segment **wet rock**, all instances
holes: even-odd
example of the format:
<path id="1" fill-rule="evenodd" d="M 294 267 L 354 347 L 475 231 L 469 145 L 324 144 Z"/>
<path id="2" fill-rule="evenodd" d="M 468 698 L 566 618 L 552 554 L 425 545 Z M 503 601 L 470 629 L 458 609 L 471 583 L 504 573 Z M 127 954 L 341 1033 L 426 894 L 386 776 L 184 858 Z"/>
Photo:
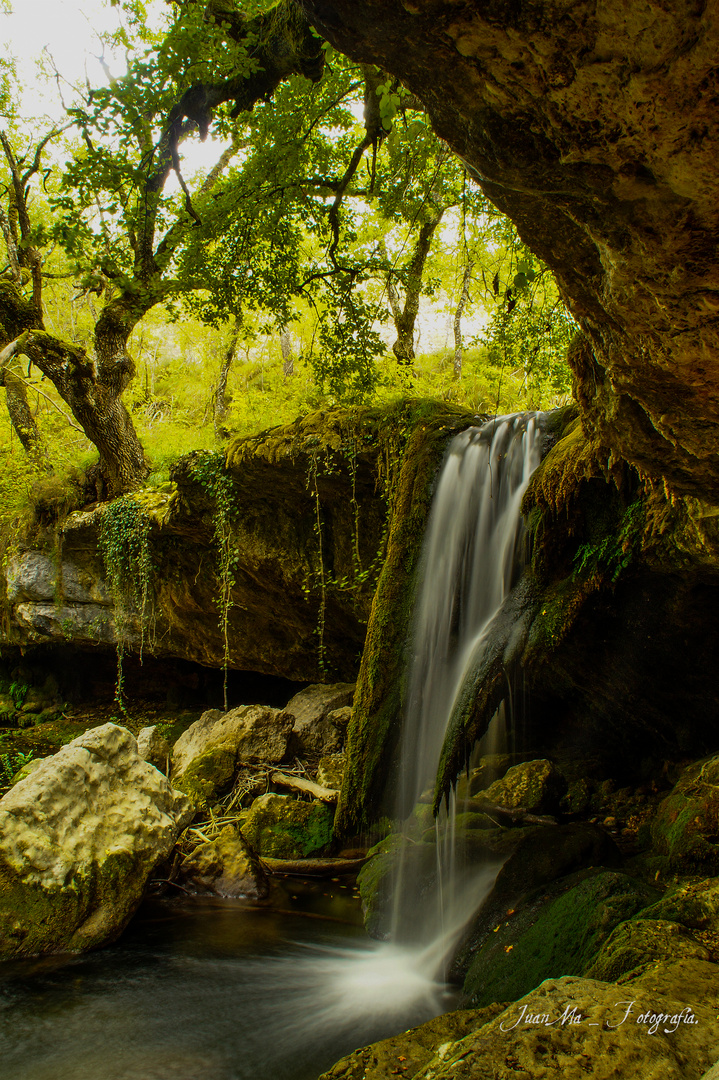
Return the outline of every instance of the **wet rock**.
<path id="1" fill-rule="evenodd" d="M 671 972 L 666 978 L 659 972 L 653 983 L 644 985 L 641 979 L 632 984 L 630 999 L 618 1005 L 617 987 L 593 979 L 569 977 L 548 981 L 515 1003 L 447 1014 L 399 1036 L 367 1046 L 343 1058 L 319 1080 L 388 1080 L 397 1075 L 424 1080 L 497 1080 L 566 1078 L 570 1080 L 616 1080 L 683 1080 L 700 1075 L 719 1053 L 719 1020 L 702 993 L 710 984 L 704 972 L 694 993 L 670 996 L 678 984 L 685 984 Z"/>
<path id="2" fill-rule="evenodd" d="M 323 755 L 337 752 L 342 747 L 346 725 L 344 712 L 340 714 L 338 725 L 334 722 L 330 714 L 350 706 L 354 693 L 355 685 L 351 683 L 338 683 L 331 685 L 316 684 L 308 687 L 294 696 L 287 705 L 285 712 L 293 718 L 293 735 L 300 754 L 307 756 Z"/>
<path id="3" fill-rule="evenodd" d="M 621 923 L 616 927 L 604 945 L 595 962 L 588 971 L 589 977 L 613 981 L 637 968 L 642 969 L 653 962 L 686 958 L 702 960 L 711 960 L 711 954 L 708 949 L 699 943 L 684 926 L 667 920 L 641 918 Z"/>
<path id="4" fill-rule="evenodd" d="M 551 813 L 558 809 L 560 800 L 567 788 L 566 782 L 552 763 L 544 758 L 511 766 L 502 779 L 493 782 L 484 794 L 488 800 L 510 809 L 523 808 L 536 814 Z"/>
<path id="5" fill-rule="evenodd" d="M 478 1008 L 497 1001 L 514 1000 L 531 991 L 545 979 L 584 974 L 614 929 L 656 897 L 656 893 L 624 874 L 613 871 L 589 870 L 573 875 L 535 893 L 517 908 L 508 909 L 486 935 L 469 968 L 464 987 L 469 1003 Z"/>
<path id="6" fill-rule="evenodd" d="M 0 956 L 7 957 L 92 949 L 116 938 L 139 904 L 152 869 L 168 856 L 180 831 L 195 813 L 188 799 L 172 788 L 167 780 L 138 756 L 135 738 L 126 730 L 111 723 L 88 731 L 45 761 L 0 800 Z"/>
<path id="7" fill-rule="evenodd" d="M 655 853 L 668 856 L 671 869 L 676 872 L 719 874 L 719 755 L 706 760 L 697 762 L 688 767 L 669 795 L 660 805 L 656 816 L 651 824 L 651 840 Z"/>
<path id="8" fill-rule="evenodd" d="M 188 794 L 198 806 L 209 806 L 218 795 L 229 788 L 240 765 L 265 763 L 278 764 L 286 754 L 293 721 L 289 713 L 263 706 L 242 706 L 224 714 L 216 710 L 207 710 L 175 743 L 172 753 L 172 782 Z"/>
<path id="9" fill-rule="evenodd" d="M 151 764 L 161 772 L 166 773 L 171 750 L 169 743 L 157 725 L 143 727 L 139 732 L 137 739 L 138 753 L 141 758 Z"/>
<path id="10" fill-rule="evenodd" d="M 454 961 L 453 970 L 455 977 L 465 978 L 476 953 L 496 926 L 504 921 L 507 911 L 518 908 L 538 889 L 586 868 L 593 866 L 611 868 L 621 863 L 621 854 L 609 835 L 598 827 L 590 824 L 577 823 L 567 825 L 540 827 L 523 830 L 509 830 L 523 833 L 498 874 L 493 888 L 470 925 Z M 485 836 L 485 831 L 475 830 L 476 835 Z"/>
<path id="11" fill-rule="evenodd" d="M 290 859 L 298 859 L 325 853 L 331 841 L 334 816 L 333 808 L 324 803 L 300 801 L 289 797 L 269 793 L 254 800 L 242 825 L 242 836 L 260 856 Z"/>
<path id="12" fill-rule="evenodd" d="M 249 849 L 243 838 L 232 825 L 227 825 L 215 840 L 199 845 L 182 864 L 180 878 L 183 884 L 193 892 L 231 898 L 265 899 L 269 891 L 268 880 L 258 860 Z"/>

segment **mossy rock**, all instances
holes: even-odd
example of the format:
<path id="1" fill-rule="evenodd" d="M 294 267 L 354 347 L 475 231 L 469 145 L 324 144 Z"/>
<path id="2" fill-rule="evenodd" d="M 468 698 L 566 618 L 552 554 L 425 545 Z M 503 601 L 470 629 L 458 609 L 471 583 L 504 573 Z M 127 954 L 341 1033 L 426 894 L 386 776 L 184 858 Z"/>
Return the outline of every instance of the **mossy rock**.
<path id="1" fill-rule="evenodd" d="M 514 1000 L 529 992 L 545 979 L 584 974 L 614 928 L 643 907 L 656 895 L 636 881 L 619 872 L 604 870 L 589 870 L 556 883 L 553 888 L 539 890 L 516 911 L 508 911 L 488 936 L 468 970 L 464 988 L 472 1005 L 479 1007 L 498 1001 Z"/>
<path id="2" fill-rule="evenodd" d="M 620 977 L 636 969 L 642 969 L 654 962 L 681 959 L 712 960 L 708 949 L 695 939 L 687 929 L 678 923 L 660 919 L 647 919 L 643 917 L 621 923 L 616 927 L 587 973 L 589 977 L 614 982 Z"/>
<path id="3" fill-rule="evenodd" d="M 509 809 L 523 808 L 535 813 L 548 813 L 558 809 L 559 803 L 567 788 L 566 782 L 550 760 L 544 759 L 537 759 L 512 766 L 501 779 L 494 782 L 484 793 L 488 800 Z"/>
<path id="4" fill-rule="evenodd" d="M 659 854 L 668 856 L 671 868 L 676 872 L 687 874 L 719 874 L 719 755 L 690 765 L 667 798 L 662 802 L 651 826 L 651 839 L 654 850 Z"/>
<path id="5" fill-rule="evenodd" d="M 693 929 L 719 932 L 719 878 L 710 878 L 703 881 L 688 883 L 677 887 L 669 892 L 656 903 L 643 912 L 643 917 L 673 921 Z"/>
<path id="6" fill-rule="evenodd" d="M 174 787 L 189 796 L 196 807 L 203 809 L 209 806 L 232 782 L 236 767 L 236 754 L 233 748 L 225 746 L 212 747 L 192 761 L 180 778 L 173 779 Z"/>
<path id="7" fill-rule="evenodd" d="M 250 808 L 241 830 L 243 837 L 259 855 L 275 858 L 298 859 L 326 853 L 332 839 L 333 815 L 332 807 L 320 802 L 304 802 L 285 796 L 270 793 L 255 799 Z"/>

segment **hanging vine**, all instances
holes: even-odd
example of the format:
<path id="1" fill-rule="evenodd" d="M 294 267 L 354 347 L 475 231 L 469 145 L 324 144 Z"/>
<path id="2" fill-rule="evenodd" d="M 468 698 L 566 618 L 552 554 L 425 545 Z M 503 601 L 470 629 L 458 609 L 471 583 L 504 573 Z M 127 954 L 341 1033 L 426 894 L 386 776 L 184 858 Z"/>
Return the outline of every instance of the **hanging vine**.
<path id="1" fill-rule="evenodd" d="M 230 656 L 229 627 L 229 614 L 233 605 L 232 592 L 235 582 L 234 573 L 238 559 L 232 540 L 231 524 L 235 513 L 232 479 L 226 469 L 223 453 L 198 453 L 191 470 L 192 478 L 202 486 L 214 503 L 213 523 L 216 552 L 216 574 L 218 589 L 216 599 L 219 615 L 219 626 L 223 643 L 223 692 L 224 710 L 228 711 L 228 675 Z"/>
<path id="2" fill-rule="evenodd" d="M 114 607 L 113 619 L 116 643 L 117 667 L 115 702 L 123 713 L 127 712 L 125 703 L 123 661 L 133 614 L 139 615 L 140 633 L 140 662 L 142 663 L 145 642 L 150 620 L 151 604 L 151 584 L 153 568 L 149 541 L 151 520 L 143 506 L 130 495 L 114 500 L 105 510 L 100 527 L 99 546 Z"/>

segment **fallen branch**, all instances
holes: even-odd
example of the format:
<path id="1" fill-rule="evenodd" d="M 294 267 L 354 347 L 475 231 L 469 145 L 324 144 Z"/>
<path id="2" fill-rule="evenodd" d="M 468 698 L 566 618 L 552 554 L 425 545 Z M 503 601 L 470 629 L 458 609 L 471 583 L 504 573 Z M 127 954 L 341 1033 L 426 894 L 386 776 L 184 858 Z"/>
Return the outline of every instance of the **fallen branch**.
<path id="1" fill-rule="evenodd" d="M 292 776 L 279 772 L 273 772 L 270 778 L 272 783 L 311 795 L 315 798 L 326 803 L 336 803 L 339 795 L 338 790 L 324 787 L 314 782 L 296 776 Z"/>
<path id="2" fill-rule="evenodd" d="M 307 877 L 333 877 L 357 872 L 366 862 L 367 858 L 351 859 L 340 859 L 336 858 L 287 860 L 265 857 L 260 860 L 263 867 L 268 874 Z"/>

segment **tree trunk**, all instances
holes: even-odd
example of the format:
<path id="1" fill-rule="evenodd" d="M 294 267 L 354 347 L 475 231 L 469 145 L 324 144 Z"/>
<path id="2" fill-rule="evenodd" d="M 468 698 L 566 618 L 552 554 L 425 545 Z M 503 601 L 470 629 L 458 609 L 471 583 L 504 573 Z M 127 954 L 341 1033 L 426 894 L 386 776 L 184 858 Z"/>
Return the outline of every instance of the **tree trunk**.
<path id="1" fill-rule="evenodd" d="M 400 308 L 399 298 L 392 282 L 388 282 L 388 291 L 397 337 L 393 347 L 393 351 L 399 363 L 411 365 L 415 357 L 414 346 L 414 333 L 416 320 L 419 310 L 423 271 L 430 248 L 433 235 L 443 216 L 444 208 L 435 209 L 431 218 L 422 224 L 417 242 L 407 268 L 404 307 Z"/>
<path id="2" fill-rule="evenodd" d="M 283 374 L 286 380 L 294 374 L 294 357 L 292 351 L 289 330 L 288 326 L 283 326 L 280 335 L 280 340 L 283 363 Z"/>
<path id="3" fill-rule="evenodd" d="M 221 426 L 227 416 L 229 405 L 227 393 L 227 387 L 230 370 L 235 357 L 240 334 L 241 319 L 236 317 L 227 349 L 222 364 L 217 385 L 215 390 L 213 404 L 213 419 L 215 434 L 219 436 L 223 434 Z"/>
<path id="4" fill-rule="evenodd" d="M 0 385 L 5 386 L 7 406 L 12 425 L 25 451 L 34 462 L 48 472 L 53 471 L 39 430 L 29 407 L 24 380 L 9 370 L 0 370 Z"/>
<path id="5" fill-rule="evenodd" d="M 454 363 L 454 377 L 460 380 L 462 372 L 462 364 L 463 346 L 461 328 L 461 318 L 469 296 L 469 287 L 473 265 L 472 261 L 468 259 L 465 265 L 461 292 L 454 318 L 454 338 L 455 342 Z"/>

